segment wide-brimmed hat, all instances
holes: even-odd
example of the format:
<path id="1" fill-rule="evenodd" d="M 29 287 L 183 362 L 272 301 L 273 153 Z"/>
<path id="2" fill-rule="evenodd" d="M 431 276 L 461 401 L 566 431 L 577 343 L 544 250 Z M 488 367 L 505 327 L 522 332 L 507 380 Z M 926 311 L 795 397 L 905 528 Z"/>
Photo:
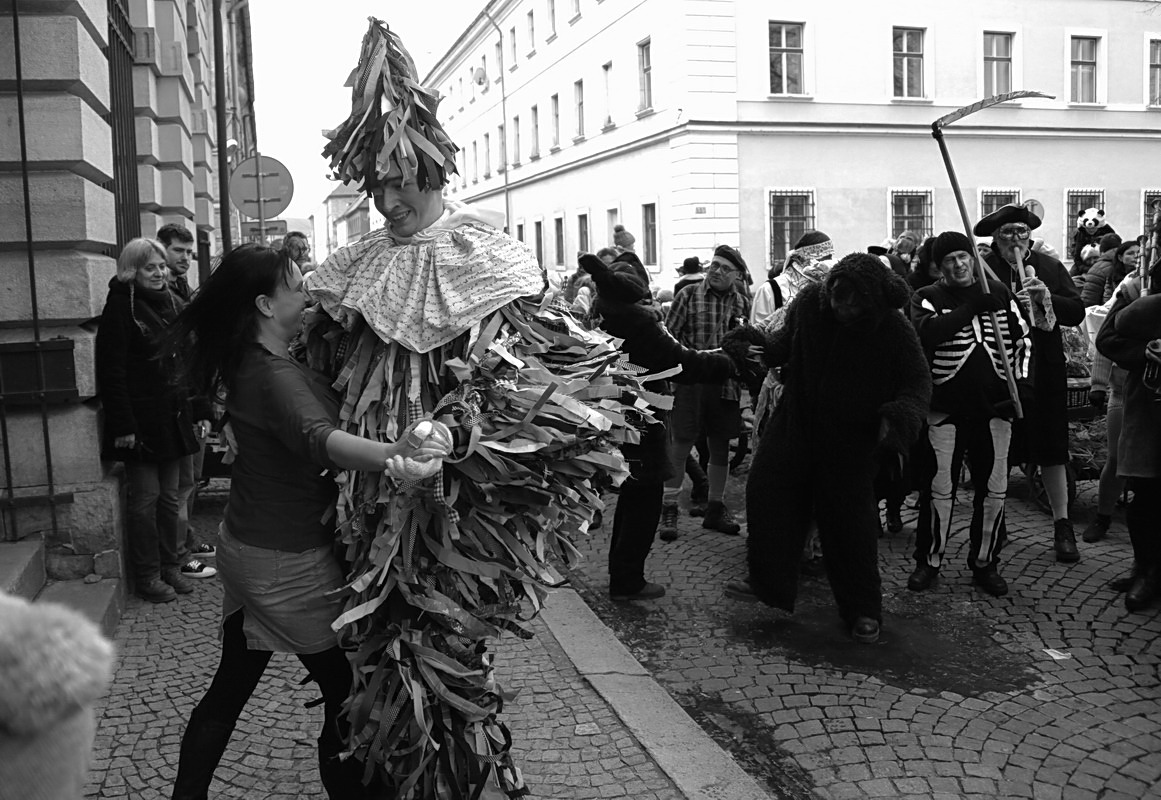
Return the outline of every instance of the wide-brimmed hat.
<path id="1" fill-rule="evenodd" d="M 1011 223 L 1023 223 L 1033 230 L 1041 226 L 1042 220 L 1030 210 L 1020 205 L 1008 204 L 987 215 L 979 220 L 973 229 L 974 234 L 978 236 L 992 236 L 1003 225 Z"/>

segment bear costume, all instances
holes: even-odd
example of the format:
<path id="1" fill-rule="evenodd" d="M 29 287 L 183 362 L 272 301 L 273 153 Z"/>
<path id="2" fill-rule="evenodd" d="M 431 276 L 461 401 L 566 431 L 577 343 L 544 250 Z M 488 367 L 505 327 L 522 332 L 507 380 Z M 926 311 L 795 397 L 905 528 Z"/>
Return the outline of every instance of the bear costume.
<path id="1" fill-rule="evenodd" d="M 1104 209 L 1088 208 L 1078 213 L 1076 226 L 1070 251 L 1070 256 L 1074 265 L 1082 262 L 1082 249 L 1089 245 L 1099 245 L 1101 239 L 1104 235 L 1115 233 L 1114 228 L 1106 221 Z"/>
<path id="2" fill-rule="evenodd" d="M 853 253 L 841 259 L 822 283 L 805 286 L 788 308 L 785 325 L 765 338 L 747 328 L 735 335 L 763 345 L 766 365 L 780 368 L 785 392 L 757 447 L 747 483 L 748 560 L 750 589 L 762 603 L 793 612 L 801 552 L 812 521 L 817 521 L 827 572 L 840 615 L 858 641 L 875 642 L 881 620 L 881 589 L 877 557 L 879 522 L 874 480 L 881 464 L 899 464 L 922 429 L 932 390 L 930 371 L 913 327 L 899 310 L 909 299 L 908 285 L 871 254 Z M 853 322 L 843 322 L 833 306 L 841 295 L 853 292 L 862 298 L 867 310 Z"/>

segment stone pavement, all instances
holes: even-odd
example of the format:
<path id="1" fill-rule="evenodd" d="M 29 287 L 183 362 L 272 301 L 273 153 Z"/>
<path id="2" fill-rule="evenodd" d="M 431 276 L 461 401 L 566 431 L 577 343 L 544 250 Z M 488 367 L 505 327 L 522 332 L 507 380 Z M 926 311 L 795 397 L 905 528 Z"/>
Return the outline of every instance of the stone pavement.
<path id="1" fill-rule="evenodd" d="M 221 602 L 221 585 L 216 578 L 197 582 L 195 593 L 158 606 L 131 597 L 117 633 L 119 662 L 111 692 L 98 709 L 98 728 L 87 798 L 169 799 L 186 719 L 208 685 L 219 656 L 216 634 Z M 535 798 L 679 800 L 685 797 L 598 692 L 577 671 L 543 621 L 536 622 L 537 636 L 527 643 L 508 636 L 497 646 L 497 672 L 504 688 L 520 692 L 502 715 L 513 732 L 516 759 Z M 303 708 L 318 692 L 298 684 L 306 673 L 294 656 L 276 655 L 241 720 L 211 788 L 211 797 L 285 800 L 326 797 L 317 776 L 315 742 L 321 722 L 321 708 Z M 200 503 L 195 525 L 205 537 L 220 518 L 222 500 L 210 498 Z"/>
<path id="2" fill-rule="evenodd" d="M 885 616 L 881 642 L 872 646 L 853 644 L 839 620 L 825 580 L 804 578 L 795 615 L 724 597 L 725 581 L 744 574 L 745 540 L 700 529 L 700 520 L 682 515 L 680 540 L 655 543 L 646 577 L 669 588 L 660 600 L 613 605 L 607 598 L 608 525 L 580 544 L 588 559 L 572 573 L 580 593 L 664 688 L 776 798 L 1024 798 L 1065 800 L 1161 797 L 1161 615 L 1156 607 L 1132 615 L 1106 583 L 1126 571 L 1132 559 L 1121 511 L 1106 541 L 1080 545 L 1082 562 L 1067 566 L 1053 561 L 1051 520 L 1021 497 L 1025 482 L 1014 472 L 1008 511 L 1010 537 L 1000 570 L 1010 586 L 1008 597 L 993 598 L 972 587 L 966 563 L 967 533 L 963 526 L 954 534 L 940 578 L 928 593 L 908 592 L 905 582 L 913 566 L 914 510 L 904 509 L 905 531 L 879 540 Z M 1084 481 L 1073 513 L 1079 535 L 1095 506 L 1095 482 Z M 742 511 L 744 477 L 734 478 L 727 498 L 736 514 Z"/>

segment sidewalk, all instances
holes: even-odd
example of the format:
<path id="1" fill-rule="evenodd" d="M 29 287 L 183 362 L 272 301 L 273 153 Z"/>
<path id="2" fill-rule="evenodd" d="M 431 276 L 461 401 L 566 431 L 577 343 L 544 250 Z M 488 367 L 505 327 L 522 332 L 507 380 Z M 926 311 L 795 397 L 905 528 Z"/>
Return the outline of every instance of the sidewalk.
<path id="1" fill-rule="evenodd" d="M 498 679 L 506 689 L 519 691 L 516 701 L 505 708 L 503 717 L 512 731 L 516 758 L 534 798 L 680 800 L 687 798 L 762 800 L 766 795 L 656 684 L 571 590 L 555 592 L 531 642 L 507 636 L 496 644 Z M 216 635 L 221 599 L 221 585 L 216 578 L 197 582 L 195 593 L 158 606 L 131 597 L 117 633 L 119 662 L 111 692 L 99 710 L 93 768 L 85 798 L 169 799 L 185 722 L 216 669 L 219 652 Z M 321 709 L 303 707 L 318 693 L 297 684 L 306 674 L 294 656 L 276 655 L 240 722 L 211 789 L 211 797 L 284 800 L 326 797 L 317 776 L 315 742 L 321 722 Z M 211 529 L 222 502 L 211 498 L 202 504 L 194 524 L 202 534 Z"/>

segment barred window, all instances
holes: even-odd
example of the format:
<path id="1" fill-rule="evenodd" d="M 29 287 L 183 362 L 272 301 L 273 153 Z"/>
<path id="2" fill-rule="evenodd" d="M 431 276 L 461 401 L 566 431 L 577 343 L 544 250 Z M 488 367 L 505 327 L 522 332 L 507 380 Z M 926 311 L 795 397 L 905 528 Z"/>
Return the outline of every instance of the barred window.
<path id="1" fill-rule="evenodd" d="M 1069 189 L 1067 193 L 1066 222 L 1066 230 L 1070 231 L 1075 228 L 1077 215 L 1084 210 L 1091 207 L 1101 209 L 1105 208 L 1104 189 Z"/>
<path id="2" fill-rule="evenodd" d="M 1147 234 L 1152 235 L 1154 231 L 1153 221 L 1158 210 L 1157 204 L 1161 202 L 1161 190 L 1145 190 L 1143 202 L 1143 214 L 1141 230 Z"/>
<path id="3" fill-rule="evenodd" d="M 782 263 L 794 245 L 806 231 L 815 228 L 815 210 L 813 193 L 808 191 L 786 191 L 779 190 L 770 192 L 769 198 L 770 220 L 770 265 Z"/>
<path id="4" fill-rule="evenodd" d="M 980 203 L 980 216 L 982 217 L 992 213 L 1005 205 L 1018 205 L 1020 202 L 1020 192 L 1017 190 L 985 190 L 981 192 Z"/>
<path id="5" fill-rule="evenodd" d="M 891 192 L 891 237 L 898 237 L 904 230 L 909 230 L 918 235 L 921 240 L 932 234 L 933 201 L 931 191 L 923 190 L 901 190 Z"/>

